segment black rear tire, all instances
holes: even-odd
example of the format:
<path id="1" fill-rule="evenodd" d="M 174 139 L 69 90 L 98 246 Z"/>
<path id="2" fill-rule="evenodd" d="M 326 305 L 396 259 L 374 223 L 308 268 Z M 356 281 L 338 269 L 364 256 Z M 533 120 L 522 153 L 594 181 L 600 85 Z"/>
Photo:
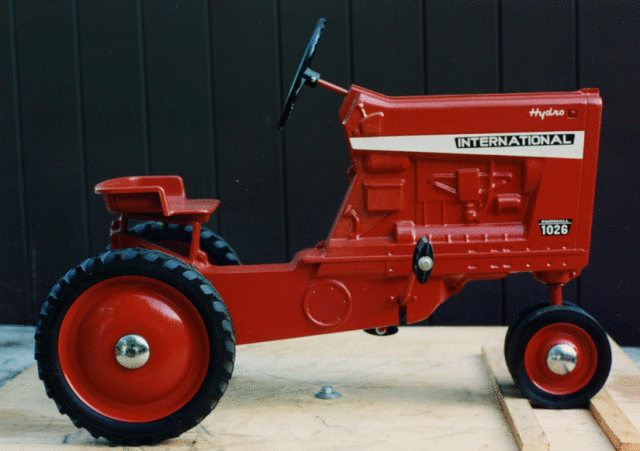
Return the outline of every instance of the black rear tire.
<path id="1" fill-rule="evenodd" d="M 139 224 L 131 228 L 128 232 L 137 237 L 157 244 L 179 254 L 188 255 L 188 247 L 191 241 L 193 230 L 192 226 L 187 226 L 179 224 L 148 221 Z M 206 253 L 210 263 L 221 266 L 234 265 L 242 265 L 236 253 L 226 240 L 222 238 L 203 225 L 201 228 L 200 241 L 200 248 Z"/>
<path id="2" fill-rule="evenodd" d="M 222 299 L 208 281 L 197 271 L 180 260 L 157 251 L 136 249 L 121 249 L 90 258 L 66 274 L 52 290 L 42 308 L 36 330 L 36 357 L 39 375 L 44 383 L 48 396 L 54 400 L 60 412 L 69 416 L 75 425 L 86 429 L 95 437 L 104 437 L 116 444 L 129 445 L 153 444 L 176 436 L 195 426 L 213 410 L 226 388 L 232 373 L 235 353 L 235 339 L 231 320 Z M 116 360 L 114 349 L 118 337 L 137 333 L 149 340 L 149 361 L 136 369 L 125 368 Z"/>

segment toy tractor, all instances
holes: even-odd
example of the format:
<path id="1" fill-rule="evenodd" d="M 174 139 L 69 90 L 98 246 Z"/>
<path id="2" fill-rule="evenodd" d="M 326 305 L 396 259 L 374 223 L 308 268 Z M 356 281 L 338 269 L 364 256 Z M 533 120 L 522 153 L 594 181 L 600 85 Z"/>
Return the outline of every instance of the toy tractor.
<path id="1" fill-rule="evenodd" d="M 562 301 L 562 285 L 578 276 L 588 261 L 602 103 L 595 88 L 565 93 L 507 94 L 388 97 L 354 85 L 347 90 L 323 80 L 309 68 L 325 21 L 320 19 L 308 43 L 278 125 L 282 130 L 303 85 L 319 86 L 345 97 L 339 115 L 352 164 L 347 173 L 351 182 L 326 241 L 297 253 L 290 263 L 242 265 L 229 244 L 202 225 L 221 202 L 187 198 L 180 176 L 147 176 L 118 178 L 97 184 L 95 192 L 103 195 L 108 209 L 120 216 L 111 224 L 110 249 L 70 270 L 53 288 L 40 313 L 36 336 L 36 360 L 48 394 L 76 425 L 118 444 L 150 444 L 178 435 L 199 423 L 216 405 L 231 378 L 236 345 L 362 329 L 389 335 L 397 325 L 422 321 L 469 280 L 504 278 L 514 272 L 529 272 L 550 288 L 550 300 L 525 309 L 507 331 L 504 356 L 517 387 L 535 404 L 549 408 L 570 408 L 584 404 L 602 388 L 611 367 L 611 351 L 607 336 L 599 324 L 579 307 Z M 146 221 L 130 227 L 130 220 Z"/>

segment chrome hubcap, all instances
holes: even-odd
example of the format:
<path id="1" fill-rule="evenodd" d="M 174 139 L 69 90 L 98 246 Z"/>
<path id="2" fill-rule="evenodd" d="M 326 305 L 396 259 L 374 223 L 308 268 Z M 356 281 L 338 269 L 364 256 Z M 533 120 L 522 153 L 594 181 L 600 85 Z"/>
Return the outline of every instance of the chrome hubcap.
<path id="1" fill-rule="evenodd" d="M 147 341 L 141 336 L 132 334 L 124 336 L 117 341 L 115 348 L 115 355 L 119 364 L 128 369 L 136 369 L 140 368 L 146 364 L 150 356 L 150 349 Z"/>
<path id="2" fill-rule="evenodd" d="M 559 344 L 552 347 L 548 352 L 546 361 L 549 369 L 554 373 L 560 375 L 567 375 L 575 369 L 577 361 L 577 352 L 575 348 L 568 344 Z"/>

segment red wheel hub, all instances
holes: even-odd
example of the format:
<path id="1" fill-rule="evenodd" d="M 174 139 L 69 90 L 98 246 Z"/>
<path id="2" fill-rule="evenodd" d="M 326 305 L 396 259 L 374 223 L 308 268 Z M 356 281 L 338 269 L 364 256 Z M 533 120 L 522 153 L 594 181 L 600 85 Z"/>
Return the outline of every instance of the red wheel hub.
<path id="1" fill-rule="evenodd" d="M 524 357 L 525 369 L 530 379 L 539 389 L 554 395 L 566 395 L 574 393 L 586 386 L 595 373 L 598 359 L 597 351 L 594 341 L 584 329 L 569 323 L 556 323 L 544 327 L 534 334 L 527 346 Z M 555 346 L 562 344 L 569 345 L 576 351 L 577 359 L 575 367 L 565 375 L 555 374 L 548 366 L 547 359 L 550 350 Z"/>
<path id="2" fill-rule="evenodd" d="M 102 415 L 115 420 L 129 422 L 149 422 L 165 417 L 181 408 L 196 394 L 206 375 L 209 362 L 209 344 L 207 331 L 198 311 L 184 295 L 168 285 L 150 278 L 134 276 L 123 276 L 106 280 L 93 286 L 80 295 L 67 312 L 61 325 L 58 343 L 58 351 L 61 370 L 74 393 L 91 409 Z M 115 348 L 117 341 L 130 333 L 145 338 L 149 346 L 149 360 L 140 368 L 129 370 L 116 361 Z"/>

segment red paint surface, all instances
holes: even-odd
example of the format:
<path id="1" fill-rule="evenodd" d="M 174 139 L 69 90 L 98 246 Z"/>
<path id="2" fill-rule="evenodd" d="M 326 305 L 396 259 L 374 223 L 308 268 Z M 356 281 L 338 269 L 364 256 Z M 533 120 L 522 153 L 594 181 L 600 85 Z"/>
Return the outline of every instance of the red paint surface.
<path id="1" fill-rule="evenodd" d="M 197 268 L 214 286 L 228 306 L 239 344 L 398 324 L 405 303 L 408 323 L 422 321 L 469 280 L 504 278 L 510 273 L 529 271 L 546 284 L 563 284 L 577 276 L 588 261 L 602 103 L 595 89 L 566 93 L 433 96 L 392 98 L 353 85 L 346 93 L 340 116 L 352 164 L 348 172 L 352 181 L 326 241 L 313 248 L 299 252 L 289 264 L 213 267 L 193 245 L 189 257 L 179 256 Z M 577 131 L 585 132 L 583 159 L 360 150 L 351 149 L 349 139 L 362 137 L 507 133 L 549 133 Z M 186 206 L 167 216 L 164 207 L 155 211 L 147 207 L 136 213 L 136 195 L 145 206 L 149 195 L 140 189 L 145 178 L 111 180 L 99 185 L 111 210 L 133 217 L 194 224 L 217 207 L 216 201 L 209 201 L 204 209 L 189 204 L 182 191 L 174 190 L 173 204 Z M 412 256 L 417 240 L 425 235 L 434 247 L 434 267 L 430 280 L 424 285 L 407 283 L 412 272 Z M 112 235 L 111 247 L 157 247 L 126 234 L 118 222 Z M 566 235 L 543 235 L 538 221 L 570 219 L 571 224 Z M 326 293 L 327 312 L 321 312 L 322 294 L 313 293 L 313 287 L 340 287 L 347 294 Z M 111 197 L 126 195 L 129 183 L 134 204 L 114 208 Z M 149 185 L 163 185 L 163 178 L 155 178 Z"/>

